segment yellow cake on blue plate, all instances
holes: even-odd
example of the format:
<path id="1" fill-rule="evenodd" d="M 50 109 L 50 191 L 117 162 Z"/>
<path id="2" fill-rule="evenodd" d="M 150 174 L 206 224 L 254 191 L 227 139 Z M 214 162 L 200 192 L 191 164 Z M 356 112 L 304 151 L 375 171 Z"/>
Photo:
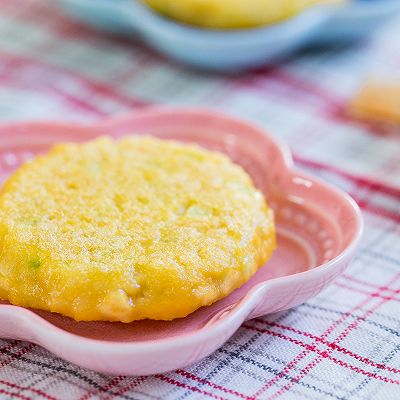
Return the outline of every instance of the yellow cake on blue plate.
<path id="1" fill-rule="evenodd" d="M 148 5 L 160 13 L 166 16 L 187 24 L 209 28 L 226 29 L 251 28 L 275 23 L 291 17 L 314 5 L 321 3 L 338 3 L 345 0 L 142 0 Z"/>

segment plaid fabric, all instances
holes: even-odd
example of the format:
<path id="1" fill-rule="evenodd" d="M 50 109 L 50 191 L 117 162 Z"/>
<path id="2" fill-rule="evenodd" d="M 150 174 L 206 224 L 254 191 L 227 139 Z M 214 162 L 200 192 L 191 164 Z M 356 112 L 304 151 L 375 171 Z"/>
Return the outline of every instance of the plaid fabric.
<path id="1" fill-rule="evenodd" d="M 298 166 L 318 175 L 349 192 L 360 203 L 366 222 L 365 236 L 358 255 L 345 274 L 320 295 L 295 309 L 246 322 L 228 343 L 206 359 L 187 369 L 148 377 L 109 377 L 79 368 L 55 357 L 40 347 L 24 342 L 0 340 L 0 398 L 27 399 L 218 399 L 400 399 L 400 133 L 393 128 L 371 125 L 347 117 L 345 110 L 348 99 L 367 74 L 391 74 L 400 68 L 399 25 L 396 20 L 369 41 L 354 47 L 347 47 L 307 53 L 276 67 L 270 67 L 235 76 L 195 72 L 165 60 L 134 41 L 106 36 L 65 18 L 49 0 L 0 0 L 0 116 L 2 120 L 54 118 L 91 121 L 118 112 L 141 109 L 155 103 L 207 105 L 253 120 L 265 126 L 267 130 L 290 144 Z"/>

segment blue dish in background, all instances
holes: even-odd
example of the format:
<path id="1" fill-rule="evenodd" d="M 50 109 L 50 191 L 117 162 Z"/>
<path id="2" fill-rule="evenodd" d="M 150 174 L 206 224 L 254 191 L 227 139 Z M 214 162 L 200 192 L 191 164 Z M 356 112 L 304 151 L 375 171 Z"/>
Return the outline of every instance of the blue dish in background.
<path id="1" fill-rule="evenodd" d="M 239 30 L 214 30 L 194 27 L 176 22 L 159 15 L 137 0 L 57 0 L 66 12 L 72 16 L 98 28 L 127 36 L 139 36 L 151 46 L 170 57 L 196 67 L 223 71 L 238 70 L 254 67 L 270 62 L 287 55 L 307 45 L 318 44 L 325 44 L 351 41 L 362 38 L 400 10 L 400 0 L 354 0 L 342 5 L 333 5 L 323 4 L 317 5 L 288 20 L 277 24 L 259 28 Z"/>

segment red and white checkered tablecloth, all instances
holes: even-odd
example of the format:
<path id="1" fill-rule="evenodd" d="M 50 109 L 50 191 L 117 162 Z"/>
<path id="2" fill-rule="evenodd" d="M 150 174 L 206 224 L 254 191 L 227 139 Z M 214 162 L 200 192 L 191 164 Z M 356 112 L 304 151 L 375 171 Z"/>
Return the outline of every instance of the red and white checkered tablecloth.
<path id="1" fill-rule="evenodd" d="M 103 35 L 64 17 L 49 0 L 0 0 L 0 120 L 53 118 L 91 121 L 114 113 L 140 109 L 156 103 L 211 106 L 257 122 L 291 146 L 298 165 L 344 189 L 360 203 L 365 220 L 366 228 L 360 251 L 346 273 L 320 295 L 295 309 L 246 322 L 228 343 L 206 359 L 186 369 L 148 377 L 110 377 L 82 369 L 57 358 L 39 346 L 25 342 L 0 340 L 0 399 L 127 399 L 278 399 L 287 400 L 302 399 L 375 400 L 400 399 L 400 131 L 371 125 L 348 117 L 344 111 L 349 98 L 367 74 L 400 74 L 400 22 L 395 20 L 369 40 L 357 46 L 309 52 L 275 67 L 268 67 L 236 76 L 195 72 L 168 61 L 134 41 Z"/>

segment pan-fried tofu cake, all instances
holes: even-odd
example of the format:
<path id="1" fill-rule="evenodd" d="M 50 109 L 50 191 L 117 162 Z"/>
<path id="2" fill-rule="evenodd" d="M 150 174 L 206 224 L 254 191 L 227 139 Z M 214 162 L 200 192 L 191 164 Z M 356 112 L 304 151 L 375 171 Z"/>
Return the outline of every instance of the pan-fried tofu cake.
<path id="1" fill-rule="evenodd" d="M 82 144 L 62 144 L 55 147 L 47 154 L 25 164 L 6 182 L 0 194 L 0 298 L 17 305 L 56 312 L 81 321 L 103 320 L 129 322 L 142 319 L 169 320 L 186 315 L 225 296 L 248 280 L 267 260 L 276 246 L 273 214 L 247 174 L 224 155 L 194 146 L 147 137 L 127 137 L 118 141 L 104 137 Z"/>

